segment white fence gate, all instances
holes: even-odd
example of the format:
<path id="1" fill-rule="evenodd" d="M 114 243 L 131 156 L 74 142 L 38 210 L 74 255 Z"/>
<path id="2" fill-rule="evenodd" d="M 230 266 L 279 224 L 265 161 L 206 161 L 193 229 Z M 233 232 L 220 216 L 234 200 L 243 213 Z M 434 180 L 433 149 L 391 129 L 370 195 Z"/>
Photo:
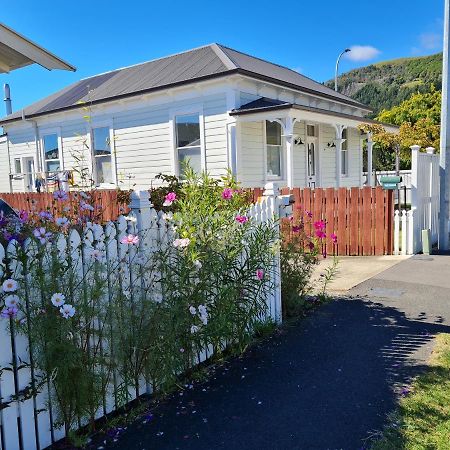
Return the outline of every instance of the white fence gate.
<path id="1" fill-rule="evenodd" d="M 412 163 L 411 178 L 411 211 L 401 210 L 395 211 L 394 224 L 394 254 L 410 255 L 422 251 L 422 230 L 429 230 L 431 238 L 430 244 L 432 245 L 438 242 L 439 223 L 439 155 L 434 153 L 434 148 L 427 148 L 426 152 L 420 152 L 420 146 L 412 146 L 411 165 Z"/>
<path id="2" fill-rule="evenodd" d="M 27 337 L 14 331 L 14 327 L 9 327 L 10 320 L 0 320 L 0 368 L 6 368 L 0 372 L 0 404 L 9 404 L 0 409 L 0 450 L 40 450 L 63 438 L 65 432 L 61 424 L 55 424 L 55 414 L 49 399 L 50 386 L 48 384 L 39 392 L 31 394 L 28 399 L 18 401 L 14 398 L 20 391 L 38 379 L 39 375 L 34 368 Z M 74 229 L 71 233 L 70 240 L 77 247 L 73 250 L 82 254 L 82 243 L 90 240 L 95 233 L 96 240 L 105 238 L 107 249 L 105 258 L 116 257 L 126 250 L 120 241 L 128 232 L 149 231 L 150 239 L 167 239 L 167 234 L 161 233 L 169 228 L 163 214 L 152 209 L 146 192 L 133 193 L 131 209 L 137 220 L 129 223 L 122 215 L 117 222 L 89 229 L 81 236 Z M 265 194 L 265 199 L 250 208 L 249 216 L 258 223 L 263 223 L 283 214 L 284 201 L 282 196 L 278 196 L 278 189 L 272 184 L 267 184 Z M 281 290 L 279 254 L 276 254 L 271 275 L 271 285 L 275 287 L 266 297 L 269 315 L 276 322 L 281 322 Z M 100 418 L 115 409 L 114 392 L 115 386 L 111 386 L 111 398 L 104 399 L 104 406 L 98 410 L 96 418 Z M 14 251 L 14 246 L 9 245 L 5 250 L 0 244 L 0 276 L 4 269 L 1 264 L 9 253 Z M 136 391 L 130 391 L 130 399 L 150 391 L 143 381 Z M 207 349 L 199 356 L 198 362 L 205 360 L 211 353 Z M 142 246 L 139 251 L 154 252 L 149 240 L 147 246 Z M 23 281 L 26 285 L 26 275 Z M 105 297 L 110 294 L 105 291 Z"/>

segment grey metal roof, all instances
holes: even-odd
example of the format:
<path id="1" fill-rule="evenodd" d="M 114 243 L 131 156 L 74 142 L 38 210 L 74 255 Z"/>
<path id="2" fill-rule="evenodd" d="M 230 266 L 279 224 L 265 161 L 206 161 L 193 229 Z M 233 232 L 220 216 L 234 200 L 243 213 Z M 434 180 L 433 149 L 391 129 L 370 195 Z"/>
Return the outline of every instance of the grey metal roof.
<path id="1" fill-rule="evenodd" d="M 168 88 L 174 86 L 227 75 L 234 73 L 240 73 L 255 78 L 294 88 L 300 91 L 314 93 L 323 97 L 340 101 L 369 111 L 368 107 L 328 88 L 292 70 L 237 51 L 218 44 L 211 44 L 206 46 L 147 62 L 98 75 L 81 80 L 29 106 L 24 109 L 25 116 L 29 118 L 64 110 L 80 107 L 80 102 L 88 102 L 94 104 Z M 0 124 L 22 119 L 22 111 L 17 111 L 12 114 L 1 119 Z"/>
<path id="2" fill-rule="evenodd" d="M 312 112 L 354 120 L 362 123 L 379 124 L 393 130 L 399 129 L 399 127 L 395 125 L 383 123 L 375 120 L 350 114 L 337 112 L 314 107 L 285 102 L 265 97 L 257 99 L 231 111 L 229 115 L 234 116 L 247 115 L 257 113 L 277 110 L 292 109 L 303 111 Z"/>

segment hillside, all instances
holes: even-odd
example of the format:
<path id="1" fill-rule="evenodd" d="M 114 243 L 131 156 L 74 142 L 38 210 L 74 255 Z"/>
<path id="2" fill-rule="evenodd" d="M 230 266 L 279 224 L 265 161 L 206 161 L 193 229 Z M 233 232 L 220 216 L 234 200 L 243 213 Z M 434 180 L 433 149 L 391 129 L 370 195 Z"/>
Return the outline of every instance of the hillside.
<path id="1" fill-rule="evenodd" d="M 437 89 L 441 88 L 442 53 L 422 57 L 404 58 L 383 62 L 352 70 L 339 76 L 338 81 L 339 91 L 361 102 L 370 106 L 374 109 L 374 116 L 383 109 L 388 109 L 399 104 L 413 93 L 418 92 L 428 92 L 433 84 Z M 334 79 L 324 83 L 330 87 L 334 88 Z"/>

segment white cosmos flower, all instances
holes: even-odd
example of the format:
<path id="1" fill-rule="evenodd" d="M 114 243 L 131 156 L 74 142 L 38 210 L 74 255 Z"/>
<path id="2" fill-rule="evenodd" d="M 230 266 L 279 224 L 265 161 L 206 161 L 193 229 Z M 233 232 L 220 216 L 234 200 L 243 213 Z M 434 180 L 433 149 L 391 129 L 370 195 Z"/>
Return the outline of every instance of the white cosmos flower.
<path id="1" fill-rule="evenodd" d="M 199 327 L 195 325 L 192 325 L 191 328 L 191 330 L 190 330 L 192 334 L 194 334 L 198 332 L 199 331 Z"/>
<path id="2" fill-rule="evenodd" d="M 61 227 L 65 227 L 64 226 L 68 225 L 69 221 L 70 220 L 66 217 L 59 217 L 55 219 L 56 226 L 57 225 Z"/>
<path id="3" fill-rule="evenodd" d="M 202 264 L 199 260 L 195 260 L 194 263 L 193 263 L 197 270 L 201 269 L 202 268 Z"/>
<path id="4" fill-rule="evenodd" d="M 189 310 L 192 315 L 196 315 L 197 311 L 195 307 L 194 306 L 190 306 L 189 309 Z"/>
<path id="5" fill-rule="evenodd" d="M 3 282 L 2 288 L 4 292 L 15 292 L 18 288 L 18 284 L 15 280 L 11 279 L 8 279 Z"/>
<path id="6" fill-rule="evenodd" d="M 12 307 L 16 307 L 19 305 L 20 301 L 19 297 L 16 295 L 9 295 L 5 297 L 4 301 L 5 305 L 7 308 Z"/>
<path id="7" fill-rule="evenodd" d="M 62 316 L 66 319 L 67 319 L 74 316 L 76 311 L 74 307 L 72 305 L 68 304 L 65 304 L 60 308 L 60 312 Z"/>
<path id="8" fill-rule="evenodd" d="M 52 304 L 56 307 L 61 307 L 65 302 L 65 296 L 61 293 L 56 293 L 52 295 L 51 300 Z"/>
<path id="9" fill-rule="evenodd" d="M 127 215 L 129 216 L 125 216 L 126 221 L 131 222 L 137 222 L 137 218 L 131 215 Z"/>
<path id="10" fill-rule="evenodd" d="M 100 250 L 98 249 L 94 249 L 90 252 L 90 256 L 93 260 L 98 261 L 103 261 L 104 257 L 104 253 Z"/>
<path id="11" fill-rule="evenodd" d="M 183 239 L 178 238 L 173 241 L 173 246 L 177 247 L 178 248 L 184 248 L 188 246 L 190 242 L 190 239 L 188 238 L 181 238 Z"/>

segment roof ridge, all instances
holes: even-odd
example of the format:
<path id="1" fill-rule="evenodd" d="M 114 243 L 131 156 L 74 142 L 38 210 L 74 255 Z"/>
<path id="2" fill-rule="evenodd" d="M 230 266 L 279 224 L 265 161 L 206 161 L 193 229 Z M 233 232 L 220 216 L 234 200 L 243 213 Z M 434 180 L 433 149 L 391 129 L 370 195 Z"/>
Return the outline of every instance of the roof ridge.
<path id="1" fill-rule="evenodd" d="M 118 68 L 103 72 L 80 79 L 79 81 L 83 81 L 92 78 L 110 73 L 117 72 L 122 70 L 131 68 L 139 66 L 158 61 L 161 61 L 165 59 L 185 54 L 205 48 L 210 47 L 217 44 L 211 43 L 213 44 L 208 44 L 200 46 L 186 50 L 178 52 L 168 55 L 151 59 L 146 61 Z"/>
<path id="2" fill-rule="evenodd" d="M 222 45 L 217 43 L 212 43 L 214 44 L 210 44 L 210 46 L 224 64 L 228 70 L 232 70 L 238 68 L 240 67 L 234 62 L 232 58 L 231 58 L 226 54 L 222 48 Z"/>

